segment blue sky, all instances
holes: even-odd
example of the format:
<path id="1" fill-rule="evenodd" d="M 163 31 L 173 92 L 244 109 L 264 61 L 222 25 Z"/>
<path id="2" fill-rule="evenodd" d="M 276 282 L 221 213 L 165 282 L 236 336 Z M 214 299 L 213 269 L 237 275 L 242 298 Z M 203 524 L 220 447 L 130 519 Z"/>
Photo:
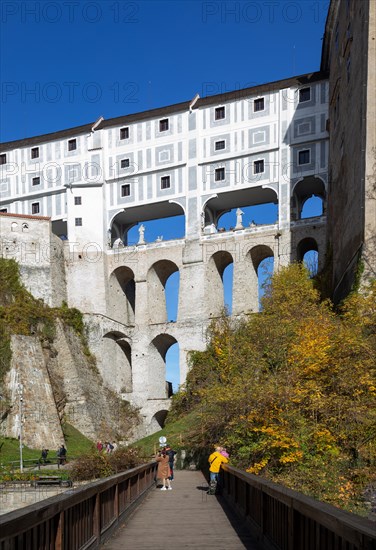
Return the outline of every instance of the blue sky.
<path id="1" fill-rule="evenodd" d="M 9 141 L 51 132 L 92 122 L 102 116 L 106 119 L 188 100 L 198 93 L 203 97 L 319 70 L 323 34 L 329 2 L 325 0 L 195 1 L 50 0 L 32 1 L 3 0 L 1 4 L 0 65 L 2 85 L 0 103 L 1 113 L 0 142 Z M 177 382 L 177 353 L 172 350 L 167 379 Z M 152 237 L 163 233 L 166 239 L 171 228 L 157 227 Z M 264 212 L 257 212 L 261 223 Z"/>

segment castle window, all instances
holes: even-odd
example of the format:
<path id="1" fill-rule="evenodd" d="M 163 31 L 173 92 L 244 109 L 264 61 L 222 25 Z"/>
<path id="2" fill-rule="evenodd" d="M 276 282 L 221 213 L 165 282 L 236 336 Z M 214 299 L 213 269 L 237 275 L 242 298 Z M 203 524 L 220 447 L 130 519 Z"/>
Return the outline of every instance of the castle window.
<path id="1" fill-rule="evenodd" d="M 34 159 L 39 158 L 39 147 L 35 147 L 31 149 L 31 159 Z"/>
<path id="2" fill-rule="evenodd" d="M 263 159 L 261 160 L 254 161 L 254 174 L 257 174 L 264 173 L 264 161 Z"/>
<path id="3" fill-rule="evenodd" d="M 299 91 L 299 103 L 310 101 L 311 97 L 311 88 L 309 87 L 305 87 L 307 88 L 301 88 Z"/>
<path id="4" fill-rule="evenodd" d="M 82 219 L 80 216 L 79 218 L 75 218 L 75 226 L 82 226 Z"/>
<path id="5" fill-rule="evenodd" d="M 123 127 L 125 128 L 120 128 L 120 140 L 129 139 L 129 127 Z"/>
<path id="6" fill-rule="evenodd" d="M 217 151 L 226 149 L 225 148 L 225 142 L 226 141 L 223 140 L 215 142 L 215 150 Z"/>
<path id="7" fill-rule="evenodd" d="M 74 197 L 74 204 L 76 205 L 80 205 L 82 204 L 82 200 L 81 196 L 78 196 Z"/>
<path id="8" fill-rule="evenodd" d="M 77 149 L 77 140 L 75 139 L 70 139 L 72 140 L 68 140 L 68 151 L 72 151 Z"/>
<path id="9" fill-rule="evenodd" d="M 255 100 L 254 101 L 254 112 L 256 112 L 263 111 L 265 107 L 264 106 L 264 98 L 259 98 Z"/>
<path id="10" fill-rule="evenodd" d="M 126 159 L 122 159 L 121 162 L 121 168 L 128 168 L 130 165 L 130 159 L 128 158 Z"/>
<path id="11" fill-rule="evenodd" d="M 39 202 L 36 202 L 31 204 L 31 211 L 33 215 L 35 214 L 39 214 L 40 212 L 40 206 Z"/>
<path id="12" fill-rule="evenodd" d="M 161 189 L 166 189 L 170 188 L 170 176 L 165 176 L 161 177 Z"/>
<path id="13" fill-rule="evenodd" d="M 130 195 L 130 184 L 125 184 L 121 186 L 121 197 L 131 196 Z"/>
<path id="14" fill-rule="evenodd" d="M 225 180 L 225 168 L 219 168 L 215 170 L 215 181 L 221 181 Z"/>
<path id="15" fill-rule="evenodd" d="M 310 162 L 310 150 L 301 150 L 303 151 L 299 151 L 298 158 L 298 164 L 301 165 L 309 164 Z"/>
<path id="16" fill-rule="evenodd" d="M 40 177 L 33 177 L 32 180 L 32 184 L 33 186 L 40 185 L 41 181 L 40 183 Z"/>
<path id="17" fill-rule="evenodd" d="M 163 119 L 159 121 L 159 130 L 160 132 L 167 131 L 169 128 L 169 119 Z"/>
<path id="18" fill-rule="evenodd" d="M 0 157 L 0 165 L 2 165 L 6 164 L 7 161 L 6 154 L 1 154 Z"/>
<path id="19" fill-rule="evenodd" d="M 225 119 L 225 107 L 223 106 L 221 107 L 217 107 L 215 110 L 215 120 L 218 120 Z"/>

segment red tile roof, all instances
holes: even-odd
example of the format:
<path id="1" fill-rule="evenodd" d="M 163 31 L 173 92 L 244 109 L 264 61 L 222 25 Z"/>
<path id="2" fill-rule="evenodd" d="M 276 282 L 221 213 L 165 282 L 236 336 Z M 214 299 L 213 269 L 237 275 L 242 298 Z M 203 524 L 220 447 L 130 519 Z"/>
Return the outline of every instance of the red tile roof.
<path id="1" fill-rule="evenodd" d="M 22 214 L 10 213 L 0 212 L 0 216 L 9 217 L 23 218 L 37 220 L 45 220 L 50 221 L 51 219 L 50 217 L 33 215 Z"/>

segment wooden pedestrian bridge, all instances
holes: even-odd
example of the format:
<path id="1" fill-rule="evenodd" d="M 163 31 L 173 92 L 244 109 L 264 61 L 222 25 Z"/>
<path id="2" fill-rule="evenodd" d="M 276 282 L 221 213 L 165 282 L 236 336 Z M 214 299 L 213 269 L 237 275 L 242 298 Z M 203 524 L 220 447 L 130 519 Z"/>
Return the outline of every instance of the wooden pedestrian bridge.
<path id="1" fill-rule="evenodd" d="M 76 488 L 33 505 L 0 516 L 0 550 L 82 550 L 92 548 L 103 548 L 107 550 L 132 550 L 176 548 L 231 550 L 243 549 L 260 550 L 376 550 L 376 523 L 345 512 L 228 465 L 223 468 L 223 490 L 220 496 L 206 495 L 207 483 L 201 471 L 176 471 L 171 491 L 160 491 L 155 484 L 156 462 L 151 462 L 123 473 Z"/>

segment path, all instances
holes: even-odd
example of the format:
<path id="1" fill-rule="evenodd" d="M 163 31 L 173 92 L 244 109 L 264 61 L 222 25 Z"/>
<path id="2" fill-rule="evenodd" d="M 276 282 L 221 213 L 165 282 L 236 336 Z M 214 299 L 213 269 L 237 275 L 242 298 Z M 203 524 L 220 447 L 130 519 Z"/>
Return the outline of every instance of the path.
<path id="1" fill-rule="evenodd" d="M 136 550 L 176 548 L 182 549 L 187 548 L 204 550 L 212 548 L 219 550 L 260 550 L 259 546 L 254 542 L 248 532 L 230 510 L 228 510 L 221 497 L 206 495 L 207 483 L 201 472 L 193 472 L 184 470 L 175 472 L 175 478 L 172 484 L 173 489 L 169 491 L 152 490 L 142 504 L 103 547 L 106 550 L 120 550 L 129 549 Z"/>

